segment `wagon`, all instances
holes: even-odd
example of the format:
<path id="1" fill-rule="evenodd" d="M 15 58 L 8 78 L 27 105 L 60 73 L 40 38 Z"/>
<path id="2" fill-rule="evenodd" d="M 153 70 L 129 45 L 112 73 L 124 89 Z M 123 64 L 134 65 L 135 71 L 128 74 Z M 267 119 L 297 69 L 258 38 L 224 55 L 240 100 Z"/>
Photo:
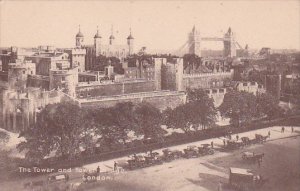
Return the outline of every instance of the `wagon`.
<path id="1" fill-rule="evenodd" d="M 162 159 L 160 155 L 159 157 L 159 153 L 155 152 L 150 152 L 148 155 L 144 156 L 145 161 L 145 165 L 150 166 L 148 165 L 162 164 Z"/>
<path id="2" fill-rule="evenodd" d="M 255 162 L 259 160 L 262 160 L 263 156 L 264 158 L 264 153 L 259 153 L 257 154 L 253 152 L 251 152 L 245 151 L 247 152 L 243 152 L 242 155 L 242 159 L 245 160 L 249 160 Z"/>
<path id="3" fill-rule="evenodd" d="M 231 150 L 236 149 L 238 149 L 244 146 L 243 142 L 241 141 L 228 140 L 227 143 L 227 148 Z"/>
<path id="4" fill-rule="evenodd" d="M 197 157 L 199 156 L 198 149 L 196 146 L 192 145 L 193 146 L 187 146 L 186 150 L 185 148 L 184 151 L 184 157 L 188 158 Z"/>
<path id="5" fill-rule="evenodd" d="M 256 139 L 258 143 L 262 143 L 266 142 L 266 141 L 268 137 L 268 135 L 266 136 L 264 136 L 260 134 L 255 134 L 255 139 Z"/>
<path id="6" fill-rule="evenodd" d="M 128 167 L 130 170 L 138 168 L 141 168 L 146 166 L 146 161 L 144 156 L 140 155 L 133 155 L 128 161 L 127 159 Z"/>
<path id="7" fill-rule="evenodd" d="M 230 186 L 238 190 L 243 191 L 250 191 L 255 190 L 263 185 L 267 180 L 268 179 L 262 179 L 264 178 L 260 175 L 254 175 L 254 173 L 250 170 L 249 169 L 233 168 L 231 167 L 229 170 L 229 182 Z"/>
<path id="8" fill-rule="evenodd" d="M 200 155 L 209 155 L 207 154 L 211 155 L 214 154 L 214 149 L 209 147 L 211 146 L 208 144 L 202 144 L 201 147 L 198 147 L 198 151 Z"/>
<path id="9" fill-rule="evenodd" d="M 241 137 L 241 139 L 243 143 L 244 146 L 247 146 L 251 144 L 251 142 L 249 138 L 247 137 Z"/>
<path id="10" fill-rule="evenodd" d="M 183 152 L 178 150 L 163 149 L 162 151 L 163 153 L 162 159 L 165 161 L 169 161 L 180 158 L 183 156 Z"/>

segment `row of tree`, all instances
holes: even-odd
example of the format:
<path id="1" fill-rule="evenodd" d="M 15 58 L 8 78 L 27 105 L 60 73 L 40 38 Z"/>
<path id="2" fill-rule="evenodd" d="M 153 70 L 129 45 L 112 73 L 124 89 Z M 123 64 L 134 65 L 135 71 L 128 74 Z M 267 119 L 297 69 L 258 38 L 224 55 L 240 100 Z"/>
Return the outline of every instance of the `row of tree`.
<path id="1" fill-rule="evenodd" d="M 112 149 L 123 146 L 137 137 L 147 140 L 163 140 L 167 131 L 161 126 L 164 125 L 172 129 L 180 129 L 186 133 L 188 133 L 193 130 L 199 130 L 214 126 L 217 119 L 218 110 L 214 105 L 213 99 L 208 96 L 205 91 L 198 89 L 187 91 L 187 103 L 172 109 L 169 108 L 162 112 L 148 103 L 142 103 L 135 105 L 131 102 L 119 103 L 113 107 L 107 108 L 87 109 L 68 103 L 55 104 L 46 106 L 38 115 L 36 123 L 34 127 L 20 134 L 27 139 L 18 145 L 18 150 L 26 152 L 26 158 L 32 160 L 40 160 L 48 156 L 57 156 L 69 158 L 75 158 L 81 151 L 92 153 L 96 147 Z M 277 115 L 278 101 L 268 94 L 262 94 L 258 96 L 244 92 L 229 91 L 225 96 L 223 104 L 218 108 L 223 117 L 228 117 L 235 126 L 240 126 L 240 123 L 249 122 L 251 119 L 267 115 L 270 119 Z"/>

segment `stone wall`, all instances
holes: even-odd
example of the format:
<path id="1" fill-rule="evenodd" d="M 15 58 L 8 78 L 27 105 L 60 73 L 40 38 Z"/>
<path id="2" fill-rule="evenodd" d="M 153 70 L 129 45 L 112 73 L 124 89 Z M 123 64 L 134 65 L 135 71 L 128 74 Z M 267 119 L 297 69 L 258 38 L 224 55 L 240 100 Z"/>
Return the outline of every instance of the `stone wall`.
<path id="1" fill-rule="evenodd" d="M 149 92 L 154 91 L 156 90 L 156 86 L 155 81 L 134 81 L 130 82 L 125 82 L 121 83 L 117 82 L 114 83 L 92 84 L 81 85 L 76 87 L 76 97 L 80 98 L 97 97 L 101 96 L 118 95 L 133 93 L 144 92 Z"/>
<path id="2" fill-rule="evenodd" d="M 27 82 L 27 87 L 34 87 L 43 89 L 48 90 L 49 90 L 50 82 L 49 76 L 45 76 L 33 75 L 28 75 Z"/>
<path id="3" fill-rule="evenodd" d="M 181 92 L 148 92 L 146 93 L 130 94 L 117 96 L 113 96 L 104 98 L 94 99 L 79 99 L 80 104 L 78 104 L 82 107 L 95 108 L 102 108 L 111 107 L 117 104 L 117 103 L 126 102 L 131 102 L 135 104 L 137 104 L 143 102 L 147 102 L 151 104 L 161 110 L 164 110 L 169 107 L 174 108 L 181 104 L 184 104 L 186 101 L 186 94 Z"/>
<path id="4" fill-rule="evenodd" d="M 227 80 L 232 80 L 233 76 L 233 70 L 229 71 L 231 72 L 210 73 L 194 74 L 184 74 L 183 77 L 182 82 L 183 90 L 186 90 L 187 88 L 196 89 L 203 88 L 201 89 L 214 88 L 223 87 L 224 81 Z"/>

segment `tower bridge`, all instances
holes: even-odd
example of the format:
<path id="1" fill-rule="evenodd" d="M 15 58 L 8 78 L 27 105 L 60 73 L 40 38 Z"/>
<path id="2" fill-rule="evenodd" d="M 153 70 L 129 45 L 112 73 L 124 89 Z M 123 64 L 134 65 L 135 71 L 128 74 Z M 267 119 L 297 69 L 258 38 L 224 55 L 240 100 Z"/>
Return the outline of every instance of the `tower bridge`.
<path id="1" fill-rule="evenodd" d="M 235 40 L 235 36 L 230 27 L 223 37 L 202 37 L 200 33 L 196 28 L 195 25 L 192 30 L 189 34 L 188 40 L 177 50 L 175 54 L 178 53 L 183 52 L 187 52 L 190 54 L 194 54 L 200 57 L 201 57 L 202 43 L 204 41 L 218 41 L 223 42 L 224 45 L 223 54 L 224 57 L 234 57 L 237 55 L 236 52 L 237 47 L 241 49 L 243 49 L 242 48 L 239 43 Z"/>

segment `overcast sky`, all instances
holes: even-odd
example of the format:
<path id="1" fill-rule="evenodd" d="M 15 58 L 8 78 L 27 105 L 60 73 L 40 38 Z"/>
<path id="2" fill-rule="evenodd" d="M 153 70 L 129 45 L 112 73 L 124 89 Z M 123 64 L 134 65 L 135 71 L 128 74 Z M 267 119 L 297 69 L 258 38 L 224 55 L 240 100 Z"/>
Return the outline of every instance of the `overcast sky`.
<path id="1" fill-rule="evenodd" d="M 125 43 L 131 26 L 137 47 L 145 46 L 150 49 L 176 50 L 187 41 L 187 35 L 195 23 L 203 36 L 223 36 L 230 25 L 238 42 L 244 47 L 246 43 L 251 48 L 271 47 L 276 49 L 283 48 L 293 48 L 300 49 L 300 1 L 283 0 L 269 1 L 236 1 L 157 1 L 112 1 L 41 1 L 11 1 L 1 0 L 0 5 L 0 46 L 23 46 L 53 45 L 57 47 L 75 47 L 75 36 L 78 31 L 78 25 L 81 24 L 81 30 L 85 37 L 85 44 L 92 44 L 96 30 L 97 24 L 104 43 L 108 43 L 108 38 L 113 24 L 114 28 L 114 34 L 118 43 Z M 222 49 L 222 43 L 212 43 L 204 42 L 202 47 Z"/>

